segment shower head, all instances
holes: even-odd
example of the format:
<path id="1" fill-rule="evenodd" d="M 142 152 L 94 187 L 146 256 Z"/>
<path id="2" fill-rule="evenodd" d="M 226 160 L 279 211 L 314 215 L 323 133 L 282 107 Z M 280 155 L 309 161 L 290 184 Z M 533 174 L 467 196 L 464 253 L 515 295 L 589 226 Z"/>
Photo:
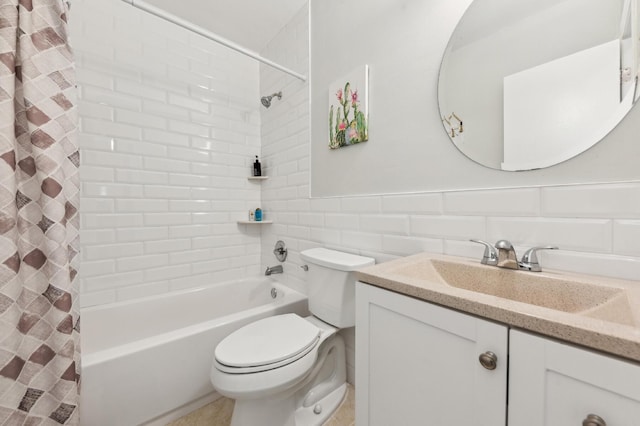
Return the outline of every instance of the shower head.
<path id="1" fill-rule="evenodd" d="M 278 97 L 276 98 L 281 99 L 282 97 L 282 91 L 278 92 L 268 96 L 264 96 L 261 98 L 261 102 L 262 104 L 265 108 L 269 108 L 271 105 L 271 101 L 273 97 Z"/>

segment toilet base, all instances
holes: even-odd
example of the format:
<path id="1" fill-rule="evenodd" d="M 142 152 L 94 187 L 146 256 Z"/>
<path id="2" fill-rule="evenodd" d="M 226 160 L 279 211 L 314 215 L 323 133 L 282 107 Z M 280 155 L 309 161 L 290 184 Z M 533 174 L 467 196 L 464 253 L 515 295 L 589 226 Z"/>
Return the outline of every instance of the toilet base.
<path id="1" fill-rule="evenodd" d="M 320 350 L 318 362 L 304 381 L 290 390 L 270 396 L 254 399 L 236 399 L 231 426 L 311 426 L 322 425 L 340 405 L 346 393 L 346 360 L 344 342 L 341 336 L 335 335 L 325 341 L 324 347 Z"/>
<path id="2" fill-rule="evenodd" d="M 344 399 L 347 391 L 347 385 L 345 383 L 325 397 L 314 406 L 306 407 L 302 407 L 297 410 L 295 414 L 295 424 L 298 426 L 315 426 L 319 426 L 326 422 L 331 415 L 335 412 Z M 314 410 L 319 406 L 321 410 L 317 415 Z"/>
<path id="3" fill-rule="evenodd" d="M 257 400 L 236 400 L 231 421 L 231 426 L 266 425 L 270 425 L 295 426 L 295 399 L 291 398 L 286 398 L 282 400 L 273 400 L 269 398 L 264 398 Z"/>
<path id="4" fill-rule="evenodd" d="M 295 398 L 289 398 L 279 401 L 267 400 L 269 399 L 242 401 L 237 399 L 232 418 L 231 426 L 259 425 L 290 426 L 322 426 L 336 410 L 343 400 L 347 391 L 346 383 L 336 389 L 312 406 L 295 408 Z"/>

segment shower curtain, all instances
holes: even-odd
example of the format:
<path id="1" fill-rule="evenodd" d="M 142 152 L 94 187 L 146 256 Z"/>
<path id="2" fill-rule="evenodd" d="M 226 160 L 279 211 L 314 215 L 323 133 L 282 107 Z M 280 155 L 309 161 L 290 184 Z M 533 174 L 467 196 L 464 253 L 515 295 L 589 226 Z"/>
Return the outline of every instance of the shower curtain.
<path id="1" fill-rule="evenodd" d="M 0 425 L 49 425 L 78 424 L 79 343 L 79 322 L 76 278 L 78 251 L 79 154 L 76 139 L 76 113 L 74 63 L 67 39 L 67 4 L 62 0 L 0 0 Z"/>

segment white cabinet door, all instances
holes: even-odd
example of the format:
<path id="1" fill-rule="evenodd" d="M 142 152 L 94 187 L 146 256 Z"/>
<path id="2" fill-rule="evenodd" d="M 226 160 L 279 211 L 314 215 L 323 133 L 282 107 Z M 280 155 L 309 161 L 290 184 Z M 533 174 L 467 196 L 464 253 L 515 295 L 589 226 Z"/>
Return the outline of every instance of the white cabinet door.
<path id="1" fill-rule="evenodd" d="M 416 425 L 445 426 L 469 425 L 480 426 L 498 426 L 506 424 L 507 348 L 508 331 L 507 327 L 362 283 L 356 285 L 356 423 L 363 426 Z M 479 355 L 488 351 L 497 355 L 497 367 L 493 370 L 486 369 L 479 363 Z"/>
<path id="2" fill-rule="evenodd" d="M 607 426 L 640 426 L 640 365 L 610 357 L 573 346 L 511 329 L 510 335 L 509 386 L 509 400 L 508 417 L 510 426 L 581 426 L 589 414 L 597 415 L 605 421 Z"/>

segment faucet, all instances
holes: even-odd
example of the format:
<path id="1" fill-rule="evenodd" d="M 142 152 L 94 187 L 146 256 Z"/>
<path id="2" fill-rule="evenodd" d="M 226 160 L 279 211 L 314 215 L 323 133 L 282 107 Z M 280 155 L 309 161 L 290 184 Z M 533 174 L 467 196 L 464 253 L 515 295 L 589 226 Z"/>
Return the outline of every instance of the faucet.
<path id="1" fill-rule="evenodd" d="M 558 246 L 551 246 L 533 247 L 526 251 L 522 257 L 522 261 L 518 261 L 515 249 L 509 241 L 505 240 L 500 240 L 496 242 L 494 246 L 484 241 L 472 239 L 470 241 L 484 245 L 485 249 L 481 263 L 488 265 L 497 266 L 503 268 L 518 270 L 525 270 L 533 272 L 541 272 L 542 270 L 537 257 L 537 251 L 542 250 L 557 250 Z"/>
<path id="2" fill-rule="evenodd" d="M 265 271 L 265 275 L 268 276 L 272 275 L 273 274 L 279 274 L 283 273 L 283 269 L 282 265 L 276 265 L 278 266 L 271 267 L 267 267 Z"/>
<path id="3" fill-rule="evenodd" d="M 495 247 L 498 253 L 497 266 L 502 268 L 513 269 L 517 270 L 519 267 L 517 257 L 514 246 L 509 241 L 505 240 L 500 240 L 496 242 Z"/>

